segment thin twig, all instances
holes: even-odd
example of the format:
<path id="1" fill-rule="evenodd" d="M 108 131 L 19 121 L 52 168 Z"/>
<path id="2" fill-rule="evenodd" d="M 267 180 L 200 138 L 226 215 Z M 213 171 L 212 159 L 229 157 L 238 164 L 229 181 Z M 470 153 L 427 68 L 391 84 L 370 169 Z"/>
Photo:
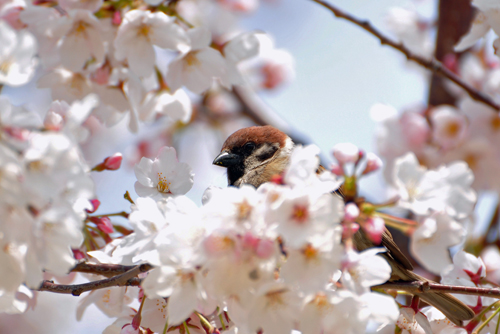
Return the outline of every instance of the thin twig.
<path id="1" fill-rule="evenodd" d="M 440 62 L 434 58 L 428 59 L 412 53 L 408 48 L 401 43 L 395 42 L 385 36 L 379 31 L 371 25 L 369 21 L 359 19 L 322 0 L 312 0 L 332 12 L 335 16 L 349 21 L 367 31 L 379 39 L 382 45 L 387 45 L 399 51 L 405 55 L 407 59 L 413 61 L 435 73 L 444 77 L 455 83 L 467 92 L 472 99 L 483 103 L 500 112 L 500 106 L 493 101 L 490 97 L 479 91 L 464 81 L 458 76 L 447 68 Z"/>
<path id="2" fill-rule="evenodd" d="M 483 296 L 500 299 L 500 288 L 483 288 L 460 286 L 443 285 L 441 284 L 429 282 L 413 281 L 415 282 L 392 282 L 374 286 L 375 289 L 394 290 L 399 290 L 408 292 L 413 294 L 430 293 L 441 293 L 445 292 L 448 293 Z"/>
<path id="3" fill-rule="evenodd" d="M 82 262 L 76 265 L 71 271 L 72 272 L 88 273 L 100 275 L 107 277 L 112 277 L 117 275 L 122 274 L 136 267 L 135 265 L 129 266 L 113 264 L 98 264 Z M 154 267 L 149 264 L 143 264 L 143 270 L 148 271 Z"/>
<path id="4" fill-rule="evenodd" d="M 124 273 L 110 278 L 105 279 L 81 284 L 71 285 L 56 284 L 51 281 L 45 281 L 44 280 L 38 291 L 47 291 L 55 293 L 67 294 L 71 294 L 74 296 L 78 296 L 83 292 L 117 286 L 140 286 L 141 280 L 135 276 L 141 273 L 148 271 L 152 268 L 148 263 L 144 265 L 138 265 Z"/>

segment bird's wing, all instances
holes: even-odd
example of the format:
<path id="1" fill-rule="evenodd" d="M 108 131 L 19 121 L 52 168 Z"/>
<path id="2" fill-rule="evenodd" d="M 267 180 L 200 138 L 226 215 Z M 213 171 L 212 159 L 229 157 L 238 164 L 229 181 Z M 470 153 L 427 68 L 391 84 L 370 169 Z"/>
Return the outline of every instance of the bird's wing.
<path id="1" fill-rule="evenodd" d="M 401 264 L 405 269 L 409 270 L 413 270 L 413 267 L 411 263 L 402 252 L 394 241 L 392 236 L 386 227 L 382 235 L 382 239 L 381 243 L 388 251 L 387 253 L 393 258 Z"/>

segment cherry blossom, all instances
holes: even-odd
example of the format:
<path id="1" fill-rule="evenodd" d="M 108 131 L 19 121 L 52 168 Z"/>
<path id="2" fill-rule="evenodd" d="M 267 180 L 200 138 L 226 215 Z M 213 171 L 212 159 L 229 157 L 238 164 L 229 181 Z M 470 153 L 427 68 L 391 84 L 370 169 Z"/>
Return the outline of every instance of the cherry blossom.
<path id="1" fill-rule="evenodd" d="M 211 39 L 211 35 L 209 31 L 204 28 L 192 28 L 187 33 L 191 41 L 191 48 L 189 52 L 181 54 L 180 57 L 170 63 L 168 70 L 166 79 L 171 89 L 174 91 L 183 86 L 195 93 L 200 94 L 210 88 L 212 85 L 214 78 L 219 78 L 223 84 L 227 82 L 227 64 L 220 52 L 210 47 Z"/>
<path id="2" fill-rule="evenodd" d="M 436 274 L 440 274 L 441 270 L 451 264 L 451 259 L 449 255 L 449 248 L 462 242 L 466 234 L 464 227 L 446 214 L 442 213 L 435 213 L 425 219 L 412 235 L 410 246 L 413 256 L 428 270 Z"/>
<path id="3" fill-rule="evenodd" d="M 139 163 L 134 168 L 135 174 L 138 180 L 135 184 L 135 190 L 141 196 L 147 196 L 155 198 L 160 198 L 172 195 L 181 195 L 186 193 L 192 188 L 194 175 L 187 164 L 178 162 L 175 149 L 170 147 L 165 147 L 160 150 L 157 158 L 153 160 L 143 157 Z"/>
<path id="4" fill-rule="evenodd" d="M 64 22 L 61 23 L 59 29 L 64 32 L 64 36 L 59 43 L 59 49 L 62 65 L 69 70 L 76 72 L 82 70 L 84 66 L 88 61 L 93 60 L 99 64 L 103 62 L 105 53 L 105 42 L 103 38 L 103 27 L 99 20 L 88 10 L 80 9 L 70 10 L 68 18 L 63 18 Z"/>
<path id="5" fill-rule="evenodd" d="M 4 21 L 0 19 L 0 44 L 2 47 L 0 50 L 0 84 L 4 84 L 13 86 L 17 86 L 25 84 L 33 77 L 35 69 L 38 63 L 35 57 L 37 50 L 37 46 L 36 41 L 33 35 L 27 31 L 17 31 L 12 28 Z"/>
<path id="6" fill-rule="evenodd" d="M 464 218 L 472 211 L 476 198 L 475 192 L 471 188 L 473 177 L 472 173 L 463 162 L 456 162 L 446 166 L 442 166 L 437 170 L 428 170 L 419 164 L 413 152 L 408 154 L 396 160 L 394 170 L 394 177 L 400 197 L 399 204 L 404 207 L 410 209 L 417 214 L 424 215 L 428 214 L 431 209 L 437 211 L 445 211 L 453 217 Z"/>
<path id="7" fill-rule="evenodd" d="M 127 60 L 132 71 L 139 76 L 150 76 L 153 72 L 156 57 L 153 45 L 163 48 L 182 51 L 187 51 L 190 45 L 189 38 L 181 27 L 176 24 L 173 18 L 168 16 L 161 12 L 152 12 L 141 10 L 131 10 L 126 13 L 117 33 L 114 43 L 115 51 L 115 56 L 117 60 Z"/>

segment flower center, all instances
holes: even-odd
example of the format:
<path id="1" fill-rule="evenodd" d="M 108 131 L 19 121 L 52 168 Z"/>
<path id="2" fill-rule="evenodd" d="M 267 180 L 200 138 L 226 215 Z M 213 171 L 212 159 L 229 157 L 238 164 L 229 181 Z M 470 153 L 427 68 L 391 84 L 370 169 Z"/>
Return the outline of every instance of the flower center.
<path id="1" fill-rule="evenodd" d="M 200 64 L 200 62 L 198 58 L 197 57 L 197 52 L 189 52 L 184 58 L 187 65 L 191 67 L 192 66 L 196 66 Z"/>
<path id="2" fill-rule="evenodd" d="M 0 63 L 0 73 L 7 74 L 9 71 L 10 66 L 11 68 L 12 62 L 13 61 L 8 60 L 4 60 L 4 61 Z"/>
<path id="3" fill-rule="evenodd" d="M 151 29 L 152 28 L 148 25 L 142 24 L 137 31 L 137 35 L 139 36 L 143 36 L 147 39 L 149 40 L 149 36 Z"/>
<path id="4" fill-rule="evenodd" d="M 460 124 L 459 126 L 458 122 L 450 122 L 446 127 L 446 133 L 448 137 L 456 137 L 458 134 L 460 130 Z"/>
<path id="5" fill-rule="evenodd" d="M 248 220 L 250 216 L 252 211 L 252 206 L 246 201 L 248 200 L 244 200 L 244 201 L 238 204 L 237 205 L 237 216 L 238 220 Z"/>
<path id="6" fill-rule="evenodd" d="M 295 205 L 292 212 L 292 220 L 294 220 L 299 223 L 305 223 L 309 218 L 309 214 L 308 207 L 304 205 Z"/>
<path id="7" fill-rule="evenodd" d="M 158 180 L 157 189 L 159 192 L 166 193 L 170 193 L 171 195 L 171 191 L 169 189 L 171 182 L 167 182 L 169 181 L 165 178 L 167 177 L 162 176 L 162 173 L 158 173 Z"/>
<path id="8" fill-rule="evenodd" d="M 313 247 L 312 246 L 311 244 L 307 244 L 302 250 L 303 255 L 305 256 L 306 260 L 311 260 L 316 259 L 318 254 L 318 250 Z"/>

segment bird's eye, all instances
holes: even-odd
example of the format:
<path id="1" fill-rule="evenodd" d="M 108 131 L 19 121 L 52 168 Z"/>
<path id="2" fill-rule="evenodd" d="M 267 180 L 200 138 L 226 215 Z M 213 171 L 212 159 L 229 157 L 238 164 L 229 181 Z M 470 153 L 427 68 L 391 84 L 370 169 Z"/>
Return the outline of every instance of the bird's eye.
<path id="1" fill-rule="evenodd" d="M 246 143 L 243 147 L 243 149 L 247 152 L 252 152 L 255 148 L 256 147 L 255 143 L 251 142 Z"/>

